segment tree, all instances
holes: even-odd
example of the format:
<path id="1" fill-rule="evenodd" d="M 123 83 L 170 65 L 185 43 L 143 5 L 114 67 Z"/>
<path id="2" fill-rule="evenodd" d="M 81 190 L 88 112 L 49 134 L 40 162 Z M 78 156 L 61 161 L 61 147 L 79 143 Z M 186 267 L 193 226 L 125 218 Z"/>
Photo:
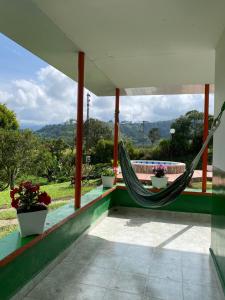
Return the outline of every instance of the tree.
<path id="1" fill-rule="evenodd" d="M 15 113 L 7 108 L 5 104 L 0 104 L 0 129 L 11 130 L 15 130 L 19 128 L 19 124 L 16 118 L 16 117 Z"/>
<path id="2" fill-rule="evenodd" d="M 91 148 L 97 145 L 97 144 L 100 139 L 111 140 L 112 140 L 112 131 L 110 128 L 106 123 L 96 119 L 91 119 L 93 118 L 89 119 L 89 123 L 86 121 L 84 124 L 84 135 L 86 143 L 88 137 L 88 147 Z"/>
<path id="3" fill-rule="evenodd" d="M 48 182 L 57 181 L 64 181 L 69 179 L 72 175 L 75 163 L 75 157 L 73 148 L 69 146 L 61 139 L 56 139 L 52 140 L 42 140 L 40 146 L 38 154 L 35 159 L 34 164 L 36 167 L 36 175 L 41 176 L 47 178 Z"/>
<path id="4" fill-rule="evenodd" d="M 171 128 L 173 128 L 175 129 L 175 133 L 171 142 L 171 153 L 173 154 L 173 158 L 175 156 L 180 156 L 184 155 L 189 152 L 190 145 L 189 141 L 191 138 L 191 134 L 190 130 L 191 120 L 189 119 L 185 116 L 181 116 L 172 123 Z"/>
<path id="5" fill-rule="evenodd" d="M 160 139 L 160 133 L 159 128 L 153 128 L 149 130 L 148 136 L 152 144 L 156 144 L 154 143 Z"/>
<path id="6" fill-rule="evenodd" d="M 32 162 L 37 152 L 38 146 L 37 139 L 35 135 L 31 132 L 27 130 L 23 131 L 11 130 L 0 130 L 0 171 L 1 169 L 0 175 L 1 189 L 6 189 L 9 185 L 11 189 L 14 188 L 15 180 L 22 174 L 30 171 L 32 166 Z"/>
<path id="7" fill-rule="evenodd" d="M 193 110 L 188 112 L 184 115 L 190 120 L 190 128 L 191 144 L 191 148 L 194 153 L 197 153 L 201 147 L 202 145 L 203 138 L 204 122 L 204 113 L 200 112 L 197 111 L 197 110 Z M 208 118 L 209 123 L 209 127 L 210 129 L 213 120 L 213 116 L 211 115 L 209 115 L 209 120 Z"/>
<path id="8" fill-rule="evenodd" d="M 193 110 L 188 112 L 183 116 L 182 116 L 177 119 L 172 123 L 171 128 L 175 128 L 175 133 L 171 141 L 170 151 L 173 157 L 178 157 L 182 160 L 187 162 L 192 160 L 193 157 L 197 154 L 201 147 L 203 142 L 204 113 Z M 213 117 L 209 114 L 209 126 L 210 128 L 213 118 Z"/>
<path id="9" fill-rule="evenodd" d="M 113 157 L 113 151 L 114 145 L 112 140 L 106 140 L 102 139 L 98 141 L 96 147 L 93 149 L 92 160 L 93 163 L 109 163 L 112 161 Z"/>

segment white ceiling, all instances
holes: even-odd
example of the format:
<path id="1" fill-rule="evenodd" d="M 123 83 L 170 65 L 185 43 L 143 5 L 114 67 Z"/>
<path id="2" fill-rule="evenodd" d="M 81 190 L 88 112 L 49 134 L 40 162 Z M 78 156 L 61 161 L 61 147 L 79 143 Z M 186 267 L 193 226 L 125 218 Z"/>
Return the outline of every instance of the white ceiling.
<path id="1" fill-rule="evenodd" d="M 1 31 L 15 40 L 72 78 L 77 80 L 77 70 L 76 53 L 80 50 L 86 52 L 86 87 L 98 95 L 113 95 L 115 87 L 120 87 L 125 93 L 125 89 L 167 86 L 167 91 L 169 86 L 190 85 L 209 83 L 214 83 L 215 47 L 225 27 L 225 0 L 219 0 L 121 0 L 35 0 L 31 1 L 27 0 L 0 0 L 0 10 L 1 14 L 0 23 Z"/>

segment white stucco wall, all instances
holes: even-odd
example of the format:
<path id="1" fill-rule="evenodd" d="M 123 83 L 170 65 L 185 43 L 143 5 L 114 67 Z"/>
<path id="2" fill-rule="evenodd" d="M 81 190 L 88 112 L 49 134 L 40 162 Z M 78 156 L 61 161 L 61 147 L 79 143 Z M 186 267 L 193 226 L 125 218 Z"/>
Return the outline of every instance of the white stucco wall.
<path id="1" fill-rule="evenodd" d="M 215 78 L 215 115 L 217 115 L 220 109 L 222 104 L 225 100 L 225 31 L 224 31 L 222 36 L 216 47 L 216 55 Z M 221 124 L 216 133 L 214 138 L 213 157 L 213 165 L 216 167 L 221 169 L 225 171 L 225 112 L 224 114 L 221 123 Z"/>

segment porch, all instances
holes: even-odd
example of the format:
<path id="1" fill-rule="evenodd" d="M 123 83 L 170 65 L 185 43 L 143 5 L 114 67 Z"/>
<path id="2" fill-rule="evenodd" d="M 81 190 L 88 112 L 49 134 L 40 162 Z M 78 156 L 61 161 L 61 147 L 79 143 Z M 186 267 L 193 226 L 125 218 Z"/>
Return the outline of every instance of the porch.
<path id="1" fill-rule="evenodd" d="M 131 199 L 125 187 L 119 185 L 105 191 L 100 187 L 81 198 L 83 135 L 83 113 L 84 85 L 97 96 L 115 96 L 114 157 L 114 168 L 118 168 L 118 132 L 120 95 L 205 94 L 205 112 L 204 141 L 208 132 L 208 118 L 209 94 L 216 82 L 215 99 L 215 115 L 219 111 L 224 100 L 225 90 L 225 33 L 224 4 L 222 0 L 214 1 L 152 1 L 108 1 L 70 1 L 65 5 L 65 1 L 54 1 L 54 7 L 51 0 L 15 1 L 0 0 L 0 26 L 3 33 L 74 80 L 78 81 L 76 141 L 76 178 L 74 199 L 68 204 L 48 215 L 45 230 L 42 235 L 21 238 L 18 232 L 14 232 L 0 241 L 0 299 L 9 299 L 15 295 L 15 299 L 87 299 L 180 300 L 192 299 L 217 300 L 224 299 L 220 288 L 225 286 L 225 203 L 224 199 L 225 191 L 225 146 L 224 142 L 225 123 L 223 119 L 214 139 L 213 156 L 213 194 L 206 193 L 207 161 L 207 150 L 203 157 L 203 181 L 202 192 L 196 193 L 188 189 L 177 198 L 175 202 L 159 210 L 143 210 Z M 219 285 L 217 275 L 221 278 Z"/>
<path id="2" fill-rule="evenodd" d="M 0 294 L 3 299 L 10 299 L 14 295 L 14 299 L 139 299 L 150 299 L 161 296 L 159 299 L 196 299 L 193 294 L 200 295 L 204 291 L 204 299 L 215 299 L 209 295 L 216 294 L 218 299 L 223 299 L 217 284 L 217 276 L 209 255 L 210 237 L 210 223 L 213 206 L 211 194 L 185 191 L 175 202 L 160 210 L 142 209 L 131 199 L 124 185 L 118 185 L 110 189 L 97 188 L 82 197 L 81 208 L 74 211 L 73 201 L 49 214 L 46 223 L 44 235 L 21 238 L 18 231 L 0 240 L 0 266 L 2 271 L 0 275 Z M 188 273 L 183 274 L 186 266 L 185 257 L 189 266 L 193 259 L 193 268 L 188 268 Z M 172 265 L 180 266 L 178 271 Z M 188 278 L 195 280 L 189 284 Z"/>
<path id="3" fill-rule="evenodd" d="M 69 250 L 61 254 L 56 263 L 47 273 L 42 272 L 38 279 L 33 279 L 34 285 L 30 290 L 28 286 L 24 298 L 25 300 L 72 299 L 110 299 L 143 300 L 158 299 L 173 300 L 177 299 L 192 300 L 198 299 L 211 300 L 220 300 L 224 299 L 214 266 L 209 252 L 211 229 L 211 220 L 210 215 L 167 212 L 147 210 L 136 208 L 113 207 L 107 216 L 86 234 L 70 246 Z"/>

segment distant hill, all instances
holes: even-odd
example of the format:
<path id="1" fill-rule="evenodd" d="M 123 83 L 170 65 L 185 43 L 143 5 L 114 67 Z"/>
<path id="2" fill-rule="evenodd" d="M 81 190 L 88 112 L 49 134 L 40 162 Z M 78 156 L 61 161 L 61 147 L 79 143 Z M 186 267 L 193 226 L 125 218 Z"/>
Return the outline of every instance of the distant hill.
<path id="1" fill-rule="evenodd" d="M 62 138 L 65 142 L 71 145 L 72 145 L 74 144 L 74 140 L 75 128 L 76 127 L 75 122 L 74 120 L 70 120 L 66 122 L 61 124 L 57 124 L 47 125 L 36 131 L 36 133 L 42 137 L 52 139 Z"/>
<path id="2" fill-rule="evenodd" d="M 20 125 L 20 129 L 29 129 L 33 131 L 36 131 L 42 128 L 44 126 L 42 125 L 31 124 L 21 123 Z"/>
<path id="3" fill-rule="evenodd" d="M 174 120 L 167 120 L 169 121 L 148 122 L 147 121 L 134 123 L 132 122 L 121 122 L 120 127 L 121 132 L 127 137 L 131 139 L 136 145 L 149 145 L 150 141 L 148 137 L 149 130 L 153 128 L 159 128 L 160 136 L 162 138 L 169 138 L 170 134 L 169 132 L 172 124 Z"/>
<path id="4" fill-rule="evenodd" d="M 159 128 L 161 138 L 169 138 L 170 135 L 169 132 L 173 120 L 169 120 L 170 121 L 147 122 L 148 121 L 132 123 L 134 122 L 128 122 L 124 121 L 120 123 L 120 128 L 121 132 L 125 137 L 130 139 L 137 145 L 149 145 L 150 141 L 148 137 L 148 133 L 150 129 L 155 128 Z M 70 120 L 62 124 L 57 124 L 47 125 L 36 131 L 37 134 L 43 137 L 48 138 L 62 138 L 66 142 L 73 146 L 74 140 L 74 131 L 75 133 L 74 127 L 76 127 L 74 120 Z M 112 121 L 108 122 L 104 122 L 112 129 L 114 125 Z"/>

